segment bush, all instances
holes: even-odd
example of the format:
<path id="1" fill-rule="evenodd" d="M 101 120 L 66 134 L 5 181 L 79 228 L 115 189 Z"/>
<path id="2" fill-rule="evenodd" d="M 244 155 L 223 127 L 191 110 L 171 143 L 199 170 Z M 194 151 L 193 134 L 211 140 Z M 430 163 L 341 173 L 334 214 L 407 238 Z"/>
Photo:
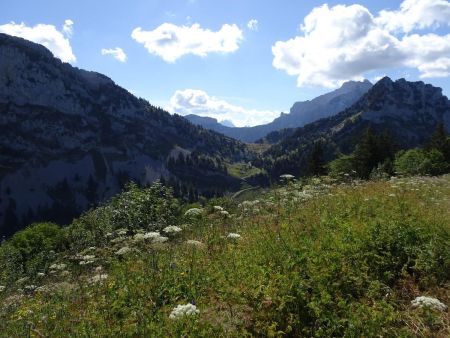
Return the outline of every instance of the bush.
<path id="1" fill-rule="evenodd" d="M 6 243 L 2 245 L 0 256 L 2 256 L 1 261 L 3 262 L 7 261 L 7 266 L 3 266 L 4 269 L 3 274 L 6 279 L 16 278 L 23 273 L 27 275 L 33 275 L 44 268 L 54 252 L 64 248 L 64 238 L 62 229 L 57 225 L 53 223 L 35 223 L 17 233 Z"/>
<path id="2" fill-rule="evenodd" d="M 354 162 L 355 162 L 354 156 L 350 155 L 344 155 L 332 161 L 328 164 L 329 175 L 334 178 L 341 179 L 345 177 L 354 176 L 355 174 L 354 168 L 355 164 Z"/>
<path id="3" fill-rule="evenodd" d="M 114 228 L 121 228 L 125 227 L 130 229 L 143 228 L 150 230 L 160 230 L 166 226 L 175 224 L 180 213 L 180 207 L 178 202 L 173 196 L 173 192 L 171 188 L 166 187 L 157 181 L 148 188 L 140 189 L 136 184 L 132 183 L 128 184 L 125 191 L 118 196 L 112 199 L 110 205 L 112 212 L 111 220 Z"/>
<path id="4" fill-rule="evenodd" d="M 394 165 L 395 170 L 398 174 L 407 176 L 420 175 L 438 175 L 444 173 L 448 170 L 448 165 L 445 161 L 443 154 L 434 148 L 429 151 L 415 148 L 410 150 L 397 152 Z"/>
<path id="5" fill-rule="evenodd" d="M 36 223 L 17 233 L 10 239 L 9 244 L 17 249 L 24 261 L 29 259 L 41 252 L 48 252 L 61 249 L 63 245 L 63 236 L 61 228 L 57 224 L 51 223 Z"/>

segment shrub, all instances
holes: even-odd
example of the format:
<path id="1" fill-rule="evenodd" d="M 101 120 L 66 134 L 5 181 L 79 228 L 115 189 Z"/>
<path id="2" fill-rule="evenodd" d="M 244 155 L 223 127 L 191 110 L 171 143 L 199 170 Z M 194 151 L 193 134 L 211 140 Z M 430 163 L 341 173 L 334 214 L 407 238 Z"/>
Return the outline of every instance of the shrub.
<path id="1" fill-rule="evenodd" d="M 397 152 L 394 165 L 395 170 L 398 174 L 407 176 L 420 175 L 436 175 L 444 173 L 448 169 L 448 165 L 445 161 L 443 154 L 439 151 L 435 149 L 427 151 L 418 148 L 409 150 Z"/>
<path id="2" fill-rule="evenodd" d="M 63 245 L 63 237 L 61 229 L 57 224 L 51 223 L 36 223 L 17 233 L 10 239 L 9 244 L 18 250 L 23 260 L 27 260 L 41 252 L 49 252 L 52 250 L 59 250 Z"/>
<path id="3" fill-rule="evenodd" d="M 355 163 L 354 165 L 355 158 L 351 155 L 344 155 L 332 161 L 328 164 L 329 174 L 331 177 L 336 178 L 342 178 L 354 174 L 354 169 Z"/>

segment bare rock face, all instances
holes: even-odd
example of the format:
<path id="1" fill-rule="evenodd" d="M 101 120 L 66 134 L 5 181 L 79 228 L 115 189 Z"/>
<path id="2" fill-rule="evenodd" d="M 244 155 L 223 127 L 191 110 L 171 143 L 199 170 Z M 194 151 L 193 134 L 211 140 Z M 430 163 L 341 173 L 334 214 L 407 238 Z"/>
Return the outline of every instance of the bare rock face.
<path id="1" fill-rule="evenodd" d="M 240 155 L 243 151 L 243 145 L 221 135 L 196 127 L 180 116 L 173 116 L 141 99 L 137 98 L 102 74 L 78 69 L 55 58 L 45 47 L 20 38 L 0 34 L 0 236 L 10 234 L 31 221 L 50 220 L 66 223 L 84 210 L 118 192 L 126 181 L 133 180 L 145 185 L 163 176 L 178 179 L 167 169 L 166 162 L 173 149 L 181 149 L 187 153 L 195 152 L 220 157 Z"/>

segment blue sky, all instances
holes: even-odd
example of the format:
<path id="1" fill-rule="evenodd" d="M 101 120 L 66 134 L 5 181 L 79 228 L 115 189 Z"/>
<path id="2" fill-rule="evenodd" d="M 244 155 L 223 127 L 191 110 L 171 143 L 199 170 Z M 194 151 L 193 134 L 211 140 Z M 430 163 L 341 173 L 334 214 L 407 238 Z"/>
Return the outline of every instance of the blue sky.
<path id="1" fill-rule="evenodd" d="M 0 31 L 31 38 L 61 52 L 74 66 L 103 73 L 138 96 L 146 98 L 152 103 L 182 114 L 193 113 L 213 116 L 220 120 L 229 119 L 238 125 L 252 125 L 271 121 L 281 111 L 287 112 L 295 101 L 310 99 L 340 85 L 345 80 L 367 78 L 372 81 L 385 74 L 395 79 L 405 77 L 409 80 L 421 80 L 442 87 L 446 95 L 450 95 L 450 28 L 450 6 L 447 0 L 363 1 L 223 0 L 165 0 L 109 1 L 2 0 L 0 4 Z M 38 24 L 55 27 L 49 32 L 35 29 Z M 117 53 L 114 48 L 120 48 L 124 54 Z"/>

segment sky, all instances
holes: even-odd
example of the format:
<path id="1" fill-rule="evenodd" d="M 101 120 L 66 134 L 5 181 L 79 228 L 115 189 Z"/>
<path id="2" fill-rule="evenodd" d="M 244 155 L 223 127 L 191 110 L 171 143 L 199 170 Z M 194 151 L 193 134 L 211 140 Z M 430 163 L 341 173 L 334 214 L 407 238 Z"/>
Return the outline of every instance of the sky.
<path id="1" fill-rule="evenodd" d="M 63 61 L 77 67 L 103 73 L 134 94 L 173 113 L 184 115 L 192 113 L 230 121 L 237 126 L 255 125 L 270 122 L 282 112 L 288 112 L 294 102 L 307 100 L 339 87 L 344 81 L 368 79 L 373 82 L 387 75 L 394 79 L 403 78 L 412 81 L 423 81 L 443 88 L 444 95 L 450 95 L 450 2 L 446 0 L 359 0 L 352 1 L 278 0 L 10 0 L 0 0 L 0 32 L 22 37 L 44 45 Z"/>

